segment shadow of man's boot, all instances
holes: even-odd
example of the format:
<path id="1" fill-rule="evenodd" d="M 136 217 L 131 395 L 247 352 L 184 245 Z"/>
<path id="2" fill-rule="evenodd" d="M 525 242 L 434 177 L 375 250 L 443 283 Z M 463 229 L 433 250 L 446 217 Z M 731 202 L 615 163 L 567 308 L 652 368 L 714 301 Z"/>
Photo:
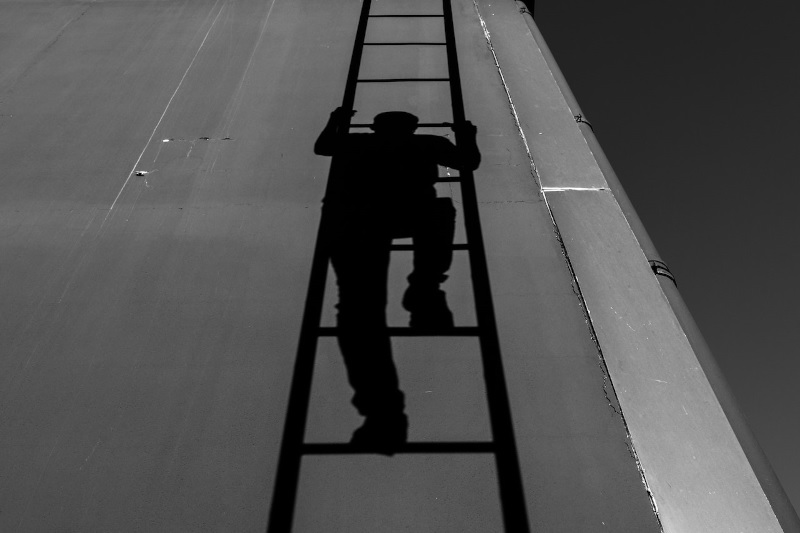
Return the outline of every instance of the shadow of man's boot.
<path id="1" fill-rule="evenodd" d="M 351 402 L 365 420 L 362 426 L 355 430 L 350 441 L 352 445 L 364 451 L 392 455 L 407 441 L 408 419 L 404 413 L 405 405 L 404 395 L 400 389 L 397 372 L 392 359 L 390 340 L 384 325 L 371 323 L 368 317 L 360 321 L 364 328 L 348 328 L 347 321 L 340 318 L 339 323 L 343 329 L 338 339 L 345 362 L 349 381 L 355 392 Z"/>
<path id="2" fill-rule="evenodd" d="M 454 327 L 453 315 L 447 304 L 445 292 L 439 288 L 439 283 L 424 283 L 411 281 L 411 282 L 403 297 L 402 302 L 403 307 L 410 312 L 409 327 L 420 329 L 446 329 Z"/>
<path id="3" fill-rule="evenodd" d="M 402 413 L 395 413 L 384 415 L 368 415 L 362 426 L 355 430 L 350 441 L 352 445 L 389 456 L 397 452 L 407 440 L 408 426 L 408 420 L 406 415 Z"/>
<path id="4" fill-rule="evenodd" d="M 453 243 L 455 228 L 456 211 L 450 198 L 442 197 L 426 203 L 420 207 L 412 234 L 414 245 L 414 270 L 408 277 L 409 286 L 402 299 L 402 305 L 411 314 L 410 327 L 420 329 L 445 329 L 454 327 L 453 316 L 447 304 L 445 292 L 439 286 L 448 279 L 446 273 L 450 268 L 453 257 Z"/>
<path id="5" fill-rule="evenodd" d="M 361 414 L 365 416 L 365 422 L 353 432 L 351 442 L 354 446 L 386 455 L 394 455 L 407 440 L 408 426 L 408 419 L 404 412 L 404 395 L 398 388 L 388 387 L 388 383 L 374 383 L 373 386 L 357 391 L 353 399 L 353 403 Z"/>

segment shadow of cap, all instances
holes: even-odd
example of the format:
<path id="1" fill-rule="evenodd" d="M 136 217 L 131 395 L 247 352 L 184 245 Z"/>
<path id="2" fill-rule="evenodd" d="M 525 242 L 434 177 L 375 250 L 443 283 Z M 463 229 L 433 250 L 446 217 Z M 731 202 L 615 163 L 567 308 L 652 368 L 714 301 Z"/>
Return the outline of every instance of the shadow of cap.
<path id="1" fill-rule="evenodd" d="M 417 117 L 410 113 L 399 111 L 391 111 L 377 114 L 373 119 L 373 123 L 370 127 L 373 131 L 391 133 L 413 133 L 416 129 L 419 121 Z"/>

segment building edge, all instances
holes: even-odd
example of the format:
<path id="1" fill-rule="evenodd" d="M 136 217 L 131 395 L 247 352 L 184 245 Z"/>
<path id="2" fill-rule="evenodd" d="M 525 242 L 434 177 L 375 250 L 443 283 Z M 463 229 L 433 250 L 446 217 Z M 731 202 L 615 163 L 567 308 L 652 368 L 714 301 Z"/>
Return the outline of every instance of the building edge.
<path id="1" fill-rule="evenodd" d="M 516 4 L 545 60 L 605 178 L 609 187 L 641 248 L 652 267 L 664 294 L 688 340 L 705 375 L 781 527 L 785 533 L 800 533 L 800 520 L 771 465 L 748 425 L 731 390 L 698 327 L 677 288 L 674 278 L 658 253 L 594 134 L 591 124 L 587 121 L 545 41 L 534 21 L 525 1 L 516 0 Z"/>

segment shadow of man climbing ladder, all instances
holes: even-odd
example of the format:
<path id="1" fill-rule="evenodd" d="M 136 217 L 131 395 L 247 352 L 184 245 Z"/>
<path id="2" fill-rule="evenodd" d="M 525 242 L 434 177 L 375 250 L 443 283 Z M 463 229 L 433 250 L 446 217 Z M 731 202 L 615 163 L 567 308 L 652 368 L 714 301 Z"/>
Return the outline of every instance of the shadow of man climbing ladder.
<path id="1" fill-rule="evenodd" d="M 292 529 L 302 458 L 307 455 L 382 454 L 492 454 L 495 459 L 501 508 L 505 532 L 530 532 L 502 360 L 472 172 L 481 160 L 475 141 L 476 129 L 465 118 L 450 0 L 443 0 L 441 14 L 370 14 L 371 0 L 363 0 L 342 106 L 334 112 L 315 145 L 316 154 L 333 156 L 310 277 L 271 504 L 268 533 L 289 533 Z M 391 350 L 391 338 L 401 336 L 477 337 L 487 397 L 492 440 L 484 442 L 406 442 L 407 422 Z M 446 48 L 448 78 L 411 78 L 359 79 L 363 48 L 381 43 L 364 42 L 370 19 L 379 17 L 383 19 L 441 19 L 445 41 L 440 43 L 398 42 L 400 46 L 434 45 Z M 309 443 L 304 441 L 318 339 L 327 336 L 337 336 L 355 394 L 352 402 L 367 419 L 349 443 Z M 393 112 L 377 114 L 372 125 L 350 123 L 358 84 L 409 83 L 448 83 L 453 123 L 418 123 L 413 114 Z M 477 326 L 456 326 L 439 285 L 444 281 L 455 249 L 468 251 Z M 385 318 L 387 269 L 391 250 L 414 250 L 414 266 L 402 304 L 412 314 L 410 327 L 387 327 Z M 461 188 L 466 244 L 453 245 L 454 209 L 449 199 L 436 197 L 433 182 L 457 181 Z M 321 327 L 320 323 L 329 262 L 334 268 L 339 289 L 337 327 Z M 413 134 L 416 126 L 455 131 L 455 146 L 442 136 Z M 461 169 L 458 178 L 438 179 L 438 164 Z M 391 243 L 397 237 L 412 237 L 412 247 Z M 371 126 L 375 133 L 354 135 L 349 130 Z"/>
<path id="2" fill-rule="evenodd" d="M 350 384 L 354 390 L 353 404 L 367 420 L 354 434 L 351 443 L 370 447 L 389 455 L 407 439 L 407 422 L 386 323 L 387 279 L 393 239 L 411 238 L 413 242 L 413 271 L 408 277 L 409 286 L 403 297 L 403 307 L 410 312 L 410 327 L 432 334 L 454 327 L 452 314 L 447 305 L 445 294 L 440 288 L 452 263 L 456 213 L 451 198 L 438 198 L 435 189 L 439 165 L 470 172 L 479 166 L 480 156 L 475 140 L 476 129 L 469 121 L 453 127 L 463 142 L 457 147 L 439 135 L 414 135 L 419 120 L 412 114 L 398 111 L 379 113 L 374 120 L 372 134 L 348 133 L 349 119 L 344 109 L 335 110 L 315 145 L 315 154 L 337 157 L 339 173 L 329 186 L 324 202 L 324 218 L 331 231 L 328 246 L 339 289 L 337 324 L 339 346 L 344 359 Z"/>

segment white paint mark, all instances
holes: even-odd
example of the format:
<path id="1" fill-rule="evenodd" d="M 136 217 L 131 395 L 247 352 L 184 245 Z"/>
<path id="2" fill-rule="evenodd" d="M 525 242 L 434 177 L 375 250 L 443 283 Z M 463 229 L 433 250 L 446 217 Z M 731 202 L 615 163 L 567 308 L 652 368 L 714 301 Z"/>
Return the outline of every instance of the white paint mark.
<path id="1" fill-rule="evenodd" d="M 84 463 L 80 468 L 79 470 L 83 470 L 84 467 L 88 461 L 92 456 L 95 452 L 101 441 L 102 440 L 98 440 L 86 458 L 85 457 Z"/>
<path id="2" fill-rule="evenodd" d="M 192 59 L 171 96 L 166 106 L 140 154 L 107 212 L 100 227 L 102 228 L 113 211 L 122 193 L 133 175 L 135 170 L 149 145 L 168 110 L 172 102 L 182 85 L 189 71 L 193 65 L 224 8 L 228 4 L 223 4 L 210 26 Z M 214 6 L 218 4 L 219 0 L 217 1 Z"/>
<path id="3" fill-rule="evenodd" d="M 668 382 L 662 380 L 656 379 L 654 379 L 652 380 L 659 383 L 668 384 Z"/>
<path id="4" fill-rule="evenodd" d="M 611 190 L 607 187 L 546 187 L 542 186 L 541 190 L 546 193 L 551 192 L 581 191 L 592 191 L 596 192 L 601 191 L 606 191 Z"/>

